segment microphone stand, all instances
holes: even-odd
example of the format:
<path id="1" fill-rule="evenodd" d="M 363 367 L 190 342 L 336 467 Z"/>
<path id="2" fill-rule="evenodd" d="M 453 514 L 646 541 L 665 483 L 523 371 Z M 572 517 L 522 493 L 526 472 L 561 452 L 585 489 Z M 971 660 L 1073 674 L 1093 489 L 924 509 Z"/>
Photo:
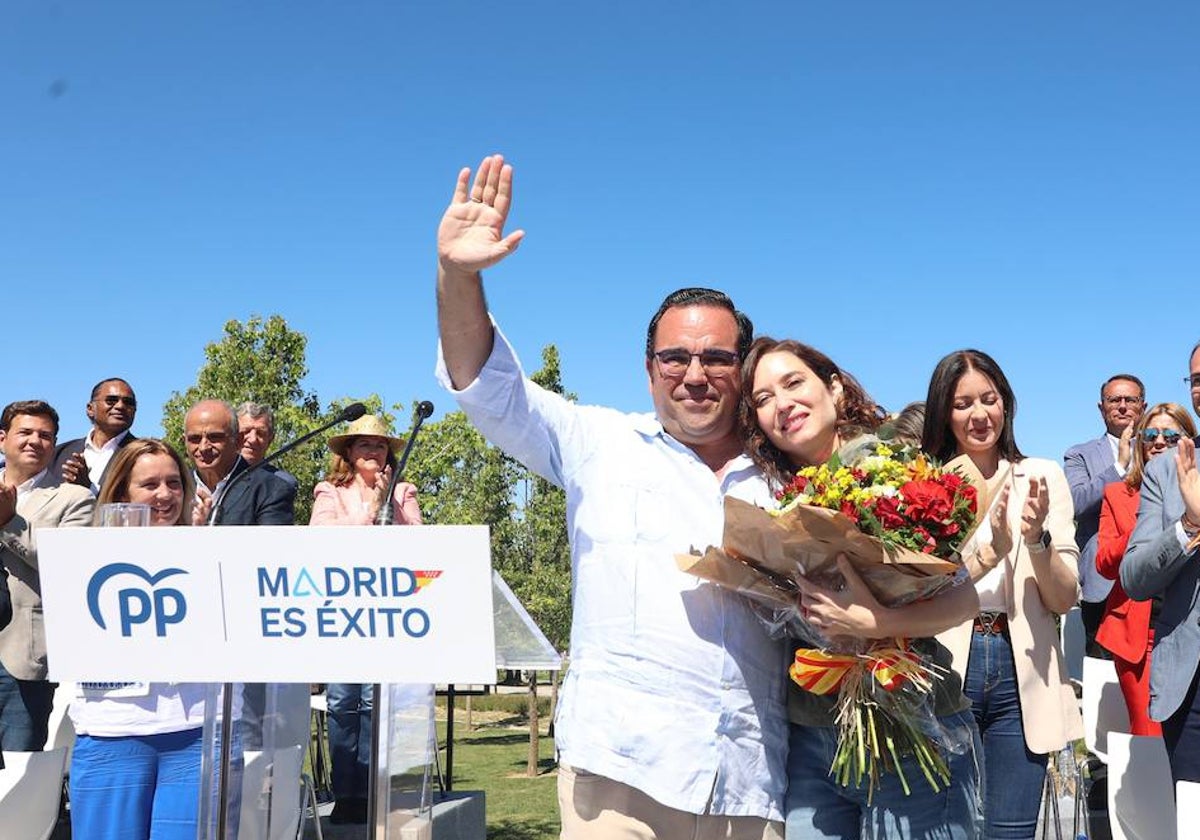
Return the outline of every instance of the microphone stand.
<path id="1" fill-rule="evenodd" d="M 428 401 L 420 401 L 415 409 L 413 425 L 409 433 L 403 453 L 391 475 L 384 504 L 380 507 L 375 520 L 375 525 L 389 525 L 394 524 L 393 494 L 405 468 L 419 430 L 425 419 L 432 415 L 434 408 L 432 403 Z"/>
<path id="2" fill-rule="evenodd" d="M 260 461 L 234 476 L 215 500 L 207 524 L 211 527 L 219 524 L 223 504 L 231 489 L 251 473 L 340 423 L 357 419 L 367 413 L 363 403 L 352 403 L 344 408 L 335 419 L 285 445 Z M 217 840 L 226 840 L 229 798 L 229 769 L 231 761 L 232 725 L 232 699 L 234 683 L 223 683 L 222 698 L 219 785 L 217 824 Z M 236 446 L 236 439 L 229 443 Z"/>
<path id="3" fill-rule="evenodd" d="M 381 760 L 380 739 L 382 734 L 383 706 L 390 712 L 390 698 L 384 703 L 382 684 L 375 683 L 372 687 L 371 737 L 370 750 L 371 783 L 368 801 L 368 824 L 371 836 L 380 840 L 386 836 L 386 807 L 381 807 L 381 798 L 387 795 L 390 787 L 385 773 L 381 773 Z M 432 415 L 434 407 L 430 401 L 420 401 L 414 409 L 414 419 L 403 452 L 392 473 L 384 503 L 377 514 L 375 525 L 394 525 L 394 513 L 393 496 L 407 463 L 417 435 L 424 420 Z"/>

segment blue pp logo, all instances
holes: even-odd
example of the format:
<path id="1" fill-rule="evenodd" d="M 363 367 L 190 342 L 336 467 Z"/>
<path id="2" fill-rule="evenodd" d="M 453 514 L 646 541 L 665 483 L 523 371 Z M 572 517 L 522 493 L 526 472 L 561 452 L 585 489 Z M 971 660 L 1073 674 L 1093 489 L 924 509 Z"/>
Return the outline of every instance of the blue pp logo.
<path id="1" fill-rule="evenodd" d="M 182 622 L 187 612 L 186 602 L 182 592 L 174 588 L 156 586 L 162 581 L 179 574 L 188 574 L 184 569 L 171 568 L 152 574 L 140 567 L 129 563 L 113 563 L 100 568 L 89 581 L 87 592 L 88 609 L 93 619 L 101 629 L 108 629 L 101 607 L 101 590 L 110 580 L 122 587 L 116 590 L 116 605 L 122 637 L 131 637 L 135 626 L 153 624 L 156 637 L 165 637 L 168 626 Z"/>

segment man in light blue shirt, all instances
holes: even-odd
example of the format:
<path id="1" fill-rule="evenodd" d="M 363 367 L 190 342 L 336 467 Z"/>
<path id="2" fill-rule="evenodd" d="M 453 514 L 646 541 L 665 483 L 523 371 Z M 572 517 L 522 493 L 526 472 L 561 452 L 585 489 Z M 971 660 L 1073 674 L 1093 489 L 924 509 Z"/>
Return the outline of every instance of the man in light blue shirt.
<path id="1" fill-rule="evenodd" d="M 472 187 L 465 168 L 438 231 L 439 377 L 485 437 L 566 491 L 573 574 L 571 661 L 558 711 L 556 739 L 560 762 L 559 799 L 564 838 L 781 838 L 787 731 L 785 700 L 787 653 L 782 642 L 772 640 L 741 597 L 678 571 L 674 555 L 721 542 L 725 494 L 765 503 L 767 486 L 744 453 L 735 429 L 742 358 L 751 341 L 752 325 L 722 292 L 685 288 L 669 296 L 648 326 L 645 364 L 656 413 L 630 416 L 607 408 L 578 406 L 530 382 L 486 309 L 480 272 L 514 251 L 524 233 L 503 231 L 511 199 L 512 169 L 498 155 L 484 160 Z"/>

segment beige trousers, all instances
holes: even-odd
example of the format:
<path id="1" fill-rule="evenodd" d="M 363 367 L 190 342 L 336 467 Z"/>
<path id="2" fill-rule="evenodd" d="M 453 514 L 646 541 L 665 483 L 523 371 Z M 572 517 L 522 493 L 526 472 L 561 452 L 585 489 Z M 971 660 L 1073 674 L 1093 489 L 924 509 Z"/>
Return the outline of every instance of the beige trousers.
<path id="1" fill-rule="evenodd" d="M 754 817 L 692 814 L 662 805 L 635 788 L 602 776 L 560 765 L 558 771 L 558 796 L 562 825 L 561 840 L 783 840 L 783 824 Z"/>

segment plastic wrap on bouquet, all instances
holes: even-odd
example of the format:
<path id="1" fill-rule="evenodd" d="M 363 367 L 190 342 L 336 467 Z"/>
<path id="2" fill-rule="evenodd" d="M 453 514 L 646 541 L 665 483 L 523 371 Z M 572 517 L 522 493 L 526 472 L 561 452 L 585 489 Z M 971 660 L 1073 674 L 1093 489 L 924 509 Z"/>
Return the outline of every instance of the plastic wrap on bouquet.
<path id="1" fill-rule="evenodd" d="M 799 687 L 812 694 L 834 698 L 839 741 L 831 773 L 842 785 L 859 787 L 866 781 L 869 799 L 884 773 L 896 773 L 906 793 L 911 790 L 901 759 L 910 754 L 934 791 L 950 783 L 944 752 L 959 752 L 966 747 L 943 729 L 934 713 L 934 683 L 941 678 L 940 668 L 905 639 L 828 638 L 806 620 L 799 604 L 799 578 L 836 592 L 846 586 L 837 559 L 844 555 L 880 605 L 891 608 L 934 596 L 968 577 L 959 553 L 981 521 L 986 505 L 986 483 L 965 457 L 940 468 L 915 449 L 897 449 L 875 438 L 865 437 L 852 443 L 824 465 L 803 468 L 779 496 L 783 508 L 773 511 L 727 496 L 722 546 L 676 557 L 679 569 L 745 595 L 772 632 L 792 635 L 811 647 L 799 647 L 788 674 Z"/>

